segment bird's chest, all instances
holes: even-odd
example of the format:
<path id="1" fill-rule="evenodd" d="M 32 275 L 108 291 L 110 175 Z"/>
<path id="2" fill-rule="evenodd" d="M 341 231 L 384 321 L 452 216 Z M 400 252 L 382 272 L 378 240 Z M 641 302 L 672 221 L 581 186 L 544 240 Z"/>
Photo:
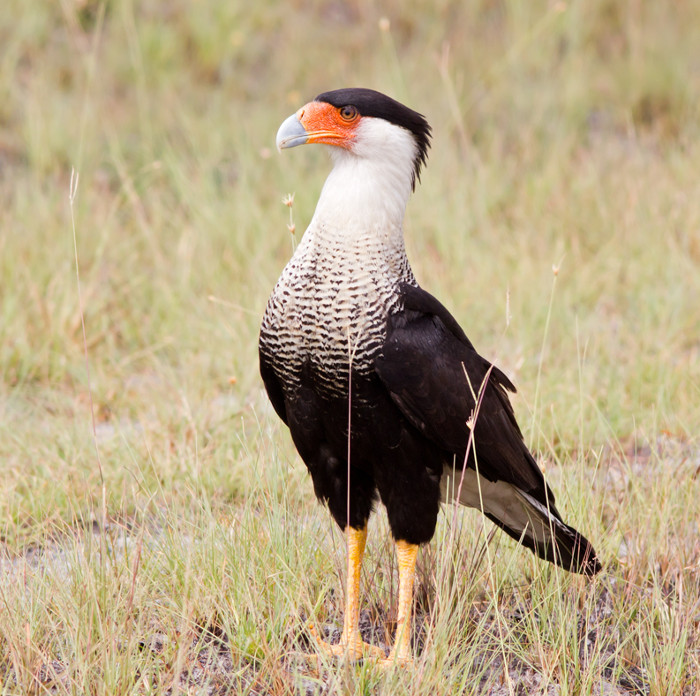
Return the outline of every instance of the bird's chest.
<path id="1" fill-rule="evenodd" d="M 311 373 L 321 390 L 337 394 L 346 392 L 349 373 L 365 375 L 373 371 L 373 363 L 383 344 L 386 330 L 386 319 L 395 295 L 395 285 L 375 268 L 352 255 L 331 257 L 318 254 L 305 258 L 293 259 L 282 274 L 268 303 L 261 331 L 260 347 L 282 381 L 291 386 L 300 381 L 302 372 Z"/>

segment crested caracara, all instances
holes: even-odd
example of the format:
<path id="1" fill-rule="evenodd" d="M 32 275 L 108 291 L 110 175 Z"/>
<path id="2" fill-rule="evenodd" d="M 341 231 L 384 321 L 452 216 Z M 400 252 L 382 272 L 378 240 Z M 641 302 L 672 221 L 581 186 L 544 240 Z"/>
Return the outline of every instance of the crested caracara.
<path id="1" fill-rule="evenodd" d="M 571 571 L 591 575 L 601 568 L 591 543 L 562 520 L 553 495 L 521 435 L 507 394 L 516 390 L 505 374 L 478 354 L 458 323 L 441 303 L 417 284 L 405 252 L 402 224 L 407 201 L 426 160 L 432 130 L 423 116 L 385 95 L 368 89 L 341 89 L 321 94 L 283 122 L 276 137 L 279 150 L 314 143 L 326 145 L 334 165 L 325 183 L 311 223 L 271 294 L 262 323 L 259 342 L 261 376 L 275 411 L 288 427 L 295 445 L 310 473 L 316 494 L 346 534 L 348 573 L 344 625 L 339 645 L 321 644 L 333 655 L 385 657 L 379 648 L 364 643 L 359 634 L 359 580 L 368 520 L 378 498 L 385 505 L 400 567 L 396 638 L 388 662 L 411 662 L 410 635 L 413 582 L 417 549 L 432 538 L 441 501 L 453 500 L 478 509 L 505 532 L 541 557 Z"/>

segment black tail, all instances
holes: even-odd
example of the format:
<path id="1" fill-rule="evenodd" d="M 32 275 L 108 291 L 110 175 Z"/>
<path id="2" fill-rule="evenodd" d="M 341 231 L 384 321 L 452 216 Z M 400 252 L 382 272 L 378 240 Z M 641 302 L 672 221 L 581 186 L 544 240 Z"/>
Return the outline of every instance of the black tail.
<path id="1" fill-rule="evenodd" d="M 477 475 L 473 469 L 468 469 L 463 472 L 452 472 L 446 468 L 441 482 L 443 500 L 452 500 L 480 510 L 492 521 L 514 539 L 530 549 L 540 557 L 572 572 L 593 575 L 602 569 L 594 549 L 585 537 L 563 522 L 552 498 L 551 503 L 546 505 L 513 484 L 502 481 L 490 481 Z"/>
<path id="2" fill-rule="evenodd" d="M 556 522 L 539 520 L 530 523 L 526 529 L 520 530 L 512 529 L 488 512 L 484 512 L 486 516 L 510 536 L 531 550 L 541 558 L 572 572 L 591 576 L 601 571 L 602 567 L 593 547 L 587 539 L 552 513 L 551 518 Z M 538 534 L 533 528 L 539 524 L 542 528 Z"/>

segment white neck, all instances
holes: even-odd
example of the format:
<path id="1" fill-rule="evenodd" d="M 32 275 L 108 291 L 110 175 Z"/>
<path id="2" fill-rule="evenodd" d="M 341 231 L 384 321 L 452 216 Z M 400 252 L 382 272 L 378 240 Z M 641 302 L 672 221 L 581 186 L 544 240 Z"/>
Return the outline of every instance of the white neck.
<path id="1" fill-rule="evenodd" d="M 376 234 L 379 230 L 401 234 L 401 228 L 407 202 L 411 192 L 416 146 L 413 136 L 406 130 L 380 119 L 365 118 L 358 131 L 352 150 L 329 146 L 334 166 L 324 185 L 311 226 L 325 228 L 328 232 L 346 235 Z"/>

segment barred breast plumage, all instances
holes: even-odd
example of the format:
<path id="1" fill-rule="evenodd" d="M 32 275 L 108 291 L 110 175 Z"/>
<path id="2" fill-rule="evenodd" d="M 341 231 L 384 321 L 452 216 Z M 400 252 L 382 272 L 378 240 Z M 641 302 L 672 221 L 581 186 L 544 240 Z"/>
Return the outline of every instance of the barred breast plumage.
<path id="1" fill-rule="evenodd" d="M 346 396 L 348 389 L 348 371 L 351 363 L 354 374 L 365 375 L 371 372 L 386 336 L 387 316 L 398 309 L 400 283 L 416 284 L 405 252 L 400 229 L 396 230 L 393 244 L 387 247 L 385 234 L 377 235 L 370 229 L 360 234 L 347 234 L 312 224 L 279 279 L 269 300 L 263 319 L 260 337 L 260 350 L 271 363 L 278 377 L 292 390 L 298 385 L 303 365 L 311 364 L 320 386 L 329 395 Z"/>

